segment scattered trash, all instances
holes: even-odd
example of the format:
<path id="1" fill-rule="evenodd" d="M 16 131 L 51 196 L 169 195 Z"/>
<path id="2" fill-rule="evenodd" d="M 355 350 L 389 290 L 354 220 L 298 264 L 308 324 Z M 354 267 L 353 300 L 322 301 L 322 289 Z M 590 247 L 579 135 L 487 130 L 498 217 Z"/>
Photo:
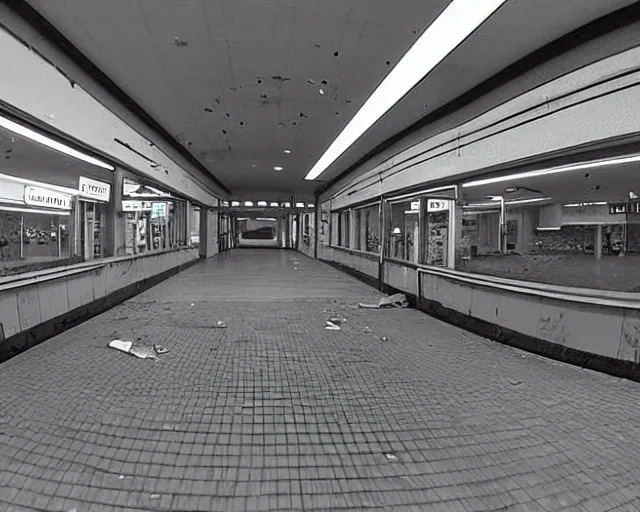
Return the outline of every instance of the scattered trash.
<path id="1" fill-rule="evenodd" d="M 380 336 L 380 340 L 384 342 L 388 341 L 388 338 L 386 336 L 382 336 L 381 338 Z"/>
<path id="2" fill-rule="evenodd" d="M 160 499 L 161 495 L 159 494 L 155 494 L 155 493 L 150 495 L 150 499 L 151 499 L 155 500 Z"/>
<path id="3" fill-rule="evenodd" d="M 157 354 L 164 354 L 170 351 L 169 350 L 169 349 L 161 345 L 157 344 L 153 345 L 153 346 Z"/>
<path id="4" fill-rule="evenodd" d="M 218 321 L 215 327 L 213 328 L 219 329 L 223 329 L 227 328 L 227 327 L 226 323 L 222 321 Z"/>
<path id="5" fill-rule="evenodd" d="M 191 302 L 190 307 L 194 307 L 195 305 L 196 304 L 192 303 Z"/>
<path id="6" fill-rule="evenodd" d="M 121 480 L 125 478 L 125 476 L 124 475 L 120 475 L 119 478 Z"/>
<path id="7" fill-rule="evenodd" d="M 341 328 L 337 325 L 330 321 L 328 321 L 327 320 L 325 329 L 330 330 L 341 330 Z"/>
<path id="8" fill-rule="evenodd" d="M 158 360 L 158 358 L 153 347 L 149 346 L 133 346 L 129 351 L 129 353 L 140 359 L 153 359 Z"/>
<path id="9" fill-rule="evenodd" d="M 522 381 L 521 381 L 514 379 L 509 379 L 509 383 L 514 386 L 518 386 L 518 385 L 522 384 Z"/>
<path id="10" fill-rule="evenodd" d="M 359 303 L 358 306 L 359 308 L 370 309 L 393 308 L 407 308 L 409 305 L 407 298 L 404 294 L 399 293 L 390 296 L 381 298 L 377 304 L 367 304 Z"/>
<path id="11" fill-rule="evenodd" d="M 132 346 L 133 346 L 133 342 L 130 341 L 114 340 L 107 345 L 111 348 L 127 353 L 129 353 Z"/>
<path id="12" fill-rule="evenodd" d="M 174 36 L 173 44 L 179 47 L 184 47 L 188 46 L 188 42 L 183 40 L 180 38 L 176 36 L 175 38 Z"/>
<path id="13" fill-rule="evenodd" d="M 373 330 L 369 327 L 365 327 L 363 330 L 364 333 L 369 334 L 373 333 Z"/>
<path id="14" fill-rule="evenodd" d="M 346 318 L 342 317 L 331 317 L 329 320 L 329 322 L 334 323 L 332 324 L 340 325 L 347 322 Z"/>
<path id="15" fill-rule="evenodd" d="M 385 453 L 385 457 L 388 458 L 386 459 L 392 462 L 397 462 L 398 460 L 397 456 L 391 453 Z"/>

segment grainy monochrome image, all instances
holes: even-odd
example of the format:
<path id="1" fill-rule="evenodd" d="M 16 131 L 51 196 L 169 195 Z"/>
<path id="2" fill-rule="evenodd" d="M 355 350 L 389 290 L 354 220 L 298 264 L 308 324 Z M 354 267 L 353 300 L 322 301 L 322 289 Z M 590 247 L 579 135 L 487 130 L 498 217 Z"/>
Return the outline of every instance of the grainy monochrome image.
<path id="1" fill-rule="evenodd" d="M 0 0 L 0 512 L 640 512 L 640 0 Z"/>

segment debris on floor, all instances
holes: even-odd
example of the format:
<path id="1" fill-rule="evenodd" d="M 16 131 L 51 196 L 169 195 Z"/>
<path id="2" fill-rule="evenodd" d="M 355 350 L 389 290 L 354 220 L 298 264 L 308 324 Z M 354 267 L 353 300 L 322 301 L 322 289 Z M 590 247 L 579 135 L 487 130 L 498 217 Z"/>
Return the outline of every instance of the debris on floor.
<path id="1" fill-rule="evenodd" d="M 140 359 L 153 359 L 158 360 L 158 358 L 153 347 L 151 346 L 133 346 L 129 351 L 129 353 Z"/>
<path id="2" fill-rule="evenodd" d="M 328 321 L 327 320 L 325 329 L 330 330 L 341 330 L 341 328 L 337 325 L 334 323 L 330 321 Z"/>
<path id="3" fill-rule="evenodd" d="M 388 338 L 386 336 L 382 336 L 381 335 L 380 340 L 384 342 L 388 341 Z"/>
<path id="4" fill-rule="evenodd" d="M 379 300 L 378 304 L 367 304 L 359 303 L 358 306 L 359 308 L 368 309 L 397 308 L 407 308 L 409 305 L 407 298 L 404 294 L 399 293 L 387 297 L 383 297 Z"/>
<path id="5" fill-rule="evenodd" d="M 169 349 L 160 344 L 156 344 L 153 346 L 157 354 L 164 354 L 170 351 L 169 350 Z"/>
<path id="6" fill-rule="evenodd" d="M 388 461 L 392 462 L 396 462 L 398 461 L 398 457 L 395 455 L 391 453 L 385 453 L 385 457 L 386 457 Z"/>
<path id="7" fill-rule="evenodd" d="M 518 385 L 522 384 L 522 381 L 514 379 L 509 379 L 509 383 L 514 386 L 518 386 Z"/>
<path id="8" fill-rule="evenodd" d="M 346 318 L 342 317 L 336 317 L 331 317 L 328 321 L 336 325 L 340 325 L 347 322 Z"/>
<path id="9" fill-rule="evenodd" d="M 127 353 L 129 353 L 131 348 L 133 344 L 134 343 L 130 341 L 126 341 L 118 340 L 117 339 L 112 341 L 107 345 L 111 348 Z"/>
<path id="10" fill-rule="evenodd" d="M 373 333 L 373 330 L 369 327 L 364 327 L 363 331 L 365 334 L 369 334 Z"/>
<path id="11" fill-rule="evenodd" d="M 150 495 L 150 499 L 155 500 L 162 498 L 160 494 L 155 494 L 155 493 Z"/>
<path id="12" fill-rule="evenodd" d="M 223 329 L 227 328 L 227 327 L 226 323 L 222 321 L 218 321 L 215 327 L 213 328 L 219 329 Z"/>

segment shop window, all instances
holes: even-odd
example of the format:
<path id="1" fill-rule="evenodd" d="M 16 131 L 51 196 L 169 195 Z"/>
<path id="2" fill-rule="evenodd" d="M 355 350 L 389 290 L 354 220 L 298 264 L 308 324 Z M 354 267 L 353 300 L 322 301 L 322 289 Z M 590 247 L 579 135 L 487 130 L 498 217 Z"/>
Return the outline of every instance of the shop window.
<path id="1" fill-rule="evenodd" d="M 420 201 L 415 199 L 406 201 L 390 203 L 388 210 L 389 214 L 388 253 L 389 258 L 409 261 L 417 263 L 419 259 L 420 235 L 419 225 Z"/>
<path id="2" fill-rule="evenodd" d="M 587 170 L 576 166 L 550 173 L 526 174 L 513 171 L 504 179 L 493 182 L 490 178 L 462 184 L 462 221 L 460 227 L 460 260 L 457 268 L 467 272 L 560 286 L 632 292 L 640 292 L 640 181 L 636 167 L 596 160 L 589 162 Z"/>
<path id="3" fill-rule="evenodd" d="M 314 214 L 304 213 L 302 221 L 302 240 L 304 245 L 310 245 L 311 241 L 311 222 L 313 221 L 312 216 Z"/>
<path id="4" fill-rule="evenodd" d="M 379 204 L 369 206 L 355 209 L 354 211 L 355 223 L 355 249 L 371 253 L 378 253 L 379 249 L 379 236 L 380 232 L 379 219 Z"/>
<path id="5" fill-rule="evenodd" d="M 200 242 L 200 220 L 201 210 L 199 206 L 191 205 L 190 226 L 190 236 L 189 240 L 190 244 L 194 246 L 198 246 Z"/>
<path id="6" fill-rule="evenodd" d="M 331 229 L 331 238 L 332 244 L 339 247 L 350 248 L 350 210 L 342 210 L 344 211 L 334 212 L 331 215 L 332 224 Z"/>
<path id="7" fill-rule="evenodd" d="M 450 239 L 451 227 L 450 223 L 451 217 L 451 212 L 454 202 L 447 199 L 426 197 L 422 200 L 421 207 L 424 212 L 425 225 L 424 228 L 423 245 L 424 247 L 420 261 L 426 265 L 437 266 L 449 266 L 449 251 L 452 240 Z"/>
<path id="8" fill-rule="evenodd" d="M 43 211 L 18 211 L 3 207 L 0 211 L 0 276 L 44 269 L 63 264 L 70 264 L 82 261 L 82 256 L 76 254 L 73 244 L 73 233 L 72 218 L 69 212 L 52 213 Z"/>
<path id="9" fill-rule="evenodd" d="M 77 251 L 83 255 L 85 260 L 100 258 L 105 256 L 106 216 L 106 205 L 102 203 L 86 201 L 78 201 L 78 230 L 79 234 Z"/>

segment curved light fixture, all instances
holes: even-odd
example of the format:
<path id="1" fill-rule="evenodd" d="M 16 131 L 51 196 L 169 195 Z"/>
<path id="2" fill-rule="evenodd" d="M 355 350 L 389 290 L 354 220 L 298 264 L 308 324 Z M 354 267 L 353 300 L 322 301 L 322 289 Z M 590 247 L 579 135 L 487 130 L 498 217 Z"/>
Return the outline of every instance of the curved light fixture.
<path id="1" fill-rule="evenodd" d="M 409 92 L 498 9 L 507 0 L 452 0 L 436 20 L 431 24 L 381 83 L 309 172 L 305 179 L 314 180 L 332 164 L 375 123 Z"/>

